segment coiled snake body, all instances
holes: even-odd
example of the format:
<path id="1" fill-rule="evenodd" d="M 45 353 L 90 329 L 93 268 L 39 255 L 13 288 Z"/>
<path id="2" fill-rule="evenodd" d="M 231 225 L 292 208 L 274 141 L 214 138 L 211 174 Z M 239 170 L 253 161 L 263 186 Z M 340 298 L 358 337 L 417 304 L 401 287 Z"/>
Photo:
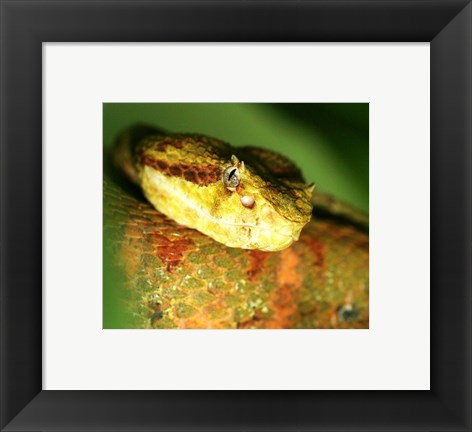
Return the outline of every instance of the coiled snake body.
<path id="1" fill-rule="evenodd" d="M 319 195 L 319 205 L 315 202 L 314 215 L 310 222 L 312 185 L 305 185 L 298 169 L 287 159 L 270 151 L 254 148 L 234 149 L 219 140 L 198 135 L 166 134 L 150 127 L 138 126 L 128 130 L 118 138 L 113 157 L 122 172 L 143 188 L 144 196 L 164 213 L 159 212 L 144 198 L 142 193 L 126 184 L 108 165 L 104 177 L 104 251 L 108 270 L 115 275 L 115 293 L 128 319 L 126 327 L 145 328 L 368 328 L 368 236 L 365 221 L 356 212 L 332 199 Z M 217 222 L 223 218 L 222 229 Z"/>

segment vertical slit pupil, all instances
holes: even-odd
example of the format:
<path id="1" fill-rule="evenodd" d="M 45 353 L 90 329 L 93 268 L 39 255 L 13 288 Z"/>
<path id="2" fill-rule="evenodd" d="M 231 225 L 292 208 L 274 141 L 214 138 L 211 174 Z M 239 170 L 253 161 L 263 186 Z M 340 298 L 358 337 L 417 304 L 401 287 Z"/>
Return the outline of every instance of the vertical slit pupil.
<path id="1" fill-rule="evenodd" d="M 231 179 L 235 174 L 237 170 L 236 168 L 234 169 L 229 173 L 228 180 L 232 180 Z"/>

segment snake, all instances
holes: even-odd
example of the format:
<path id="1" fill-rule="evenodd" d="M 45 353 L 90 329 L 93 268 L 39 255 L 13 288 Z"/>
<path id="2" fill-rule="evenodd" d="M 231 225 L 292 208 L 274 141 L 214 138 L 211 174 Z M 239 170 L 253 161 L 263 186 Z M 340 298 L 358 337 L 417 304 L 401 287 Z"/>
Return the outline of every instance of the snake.
<path id="1" fill-rule="evenodd" d="M 250 146 L 236 147 L 219 139 L 199 134 L 170 133 L 150 125 L 133 125 L 117 135 L 112 151 L 105 154 L 103 189 L 104 219 L 104 260 L 106 268 L 104 282 L 123 315 L 125 328 L 168 329 L 176 328 L 227 329 L 298 329 L 369 328 L 369 251 L 368 218 L 361 212 L 330 196 L 316 192 L 314 184 L 306 184 L 299 168 L 287 157 L 268 149 Z"/>

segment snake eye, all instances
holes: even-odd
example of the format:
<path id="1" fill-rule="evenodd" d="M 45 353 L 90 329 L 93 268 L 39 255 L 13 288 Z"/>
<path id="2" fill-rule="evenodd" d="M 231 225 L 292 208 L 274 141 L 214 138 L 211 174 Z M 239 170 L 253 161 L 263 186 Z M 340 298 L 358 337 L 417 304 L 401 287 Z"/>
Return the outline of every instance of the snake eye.
<path id="1" fill-rule="evenodd" d="M 228 190 L 233 191 L 239 186 L 240 182 L 240 174 L 238 168 L 232 166 L 227 168 L 226 168 L 223 173 L 222 177 L 224 185 Z"/>

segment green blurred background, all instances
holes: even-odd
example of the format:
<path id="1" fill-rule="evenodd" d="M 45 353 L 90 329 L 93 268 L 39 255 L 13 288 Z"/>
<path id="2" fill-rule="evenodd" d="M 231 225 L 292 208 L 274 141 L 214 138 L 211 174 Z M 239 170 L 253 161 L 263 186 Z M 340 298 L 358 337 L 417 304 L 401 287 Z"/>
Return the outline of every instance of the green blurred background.
<path id="1" fill-rule="evenodd" d="M 103 138 L 105 147 L 110 147 L 121 130 L 137 123 L 146 123 L 171 132 L 205 134 L 225 141 L 234 146 L 253 145 L 278 151 L 296 162 L 302 170 L 307 182 L 315 182 L 318 191 L 329 193 L 367 213 L 369 208 L 369 107 L 368 103 L 302 104 L 218 103 L 104 103 L 103 108 Z M 132 328 L 123 310 L 117 291 L 119 275 L 114 274 L 111 256 L 104 251 L 104 279 L 103 328 Z M 104 245 L 108 240 L 104 237 Z"/>

